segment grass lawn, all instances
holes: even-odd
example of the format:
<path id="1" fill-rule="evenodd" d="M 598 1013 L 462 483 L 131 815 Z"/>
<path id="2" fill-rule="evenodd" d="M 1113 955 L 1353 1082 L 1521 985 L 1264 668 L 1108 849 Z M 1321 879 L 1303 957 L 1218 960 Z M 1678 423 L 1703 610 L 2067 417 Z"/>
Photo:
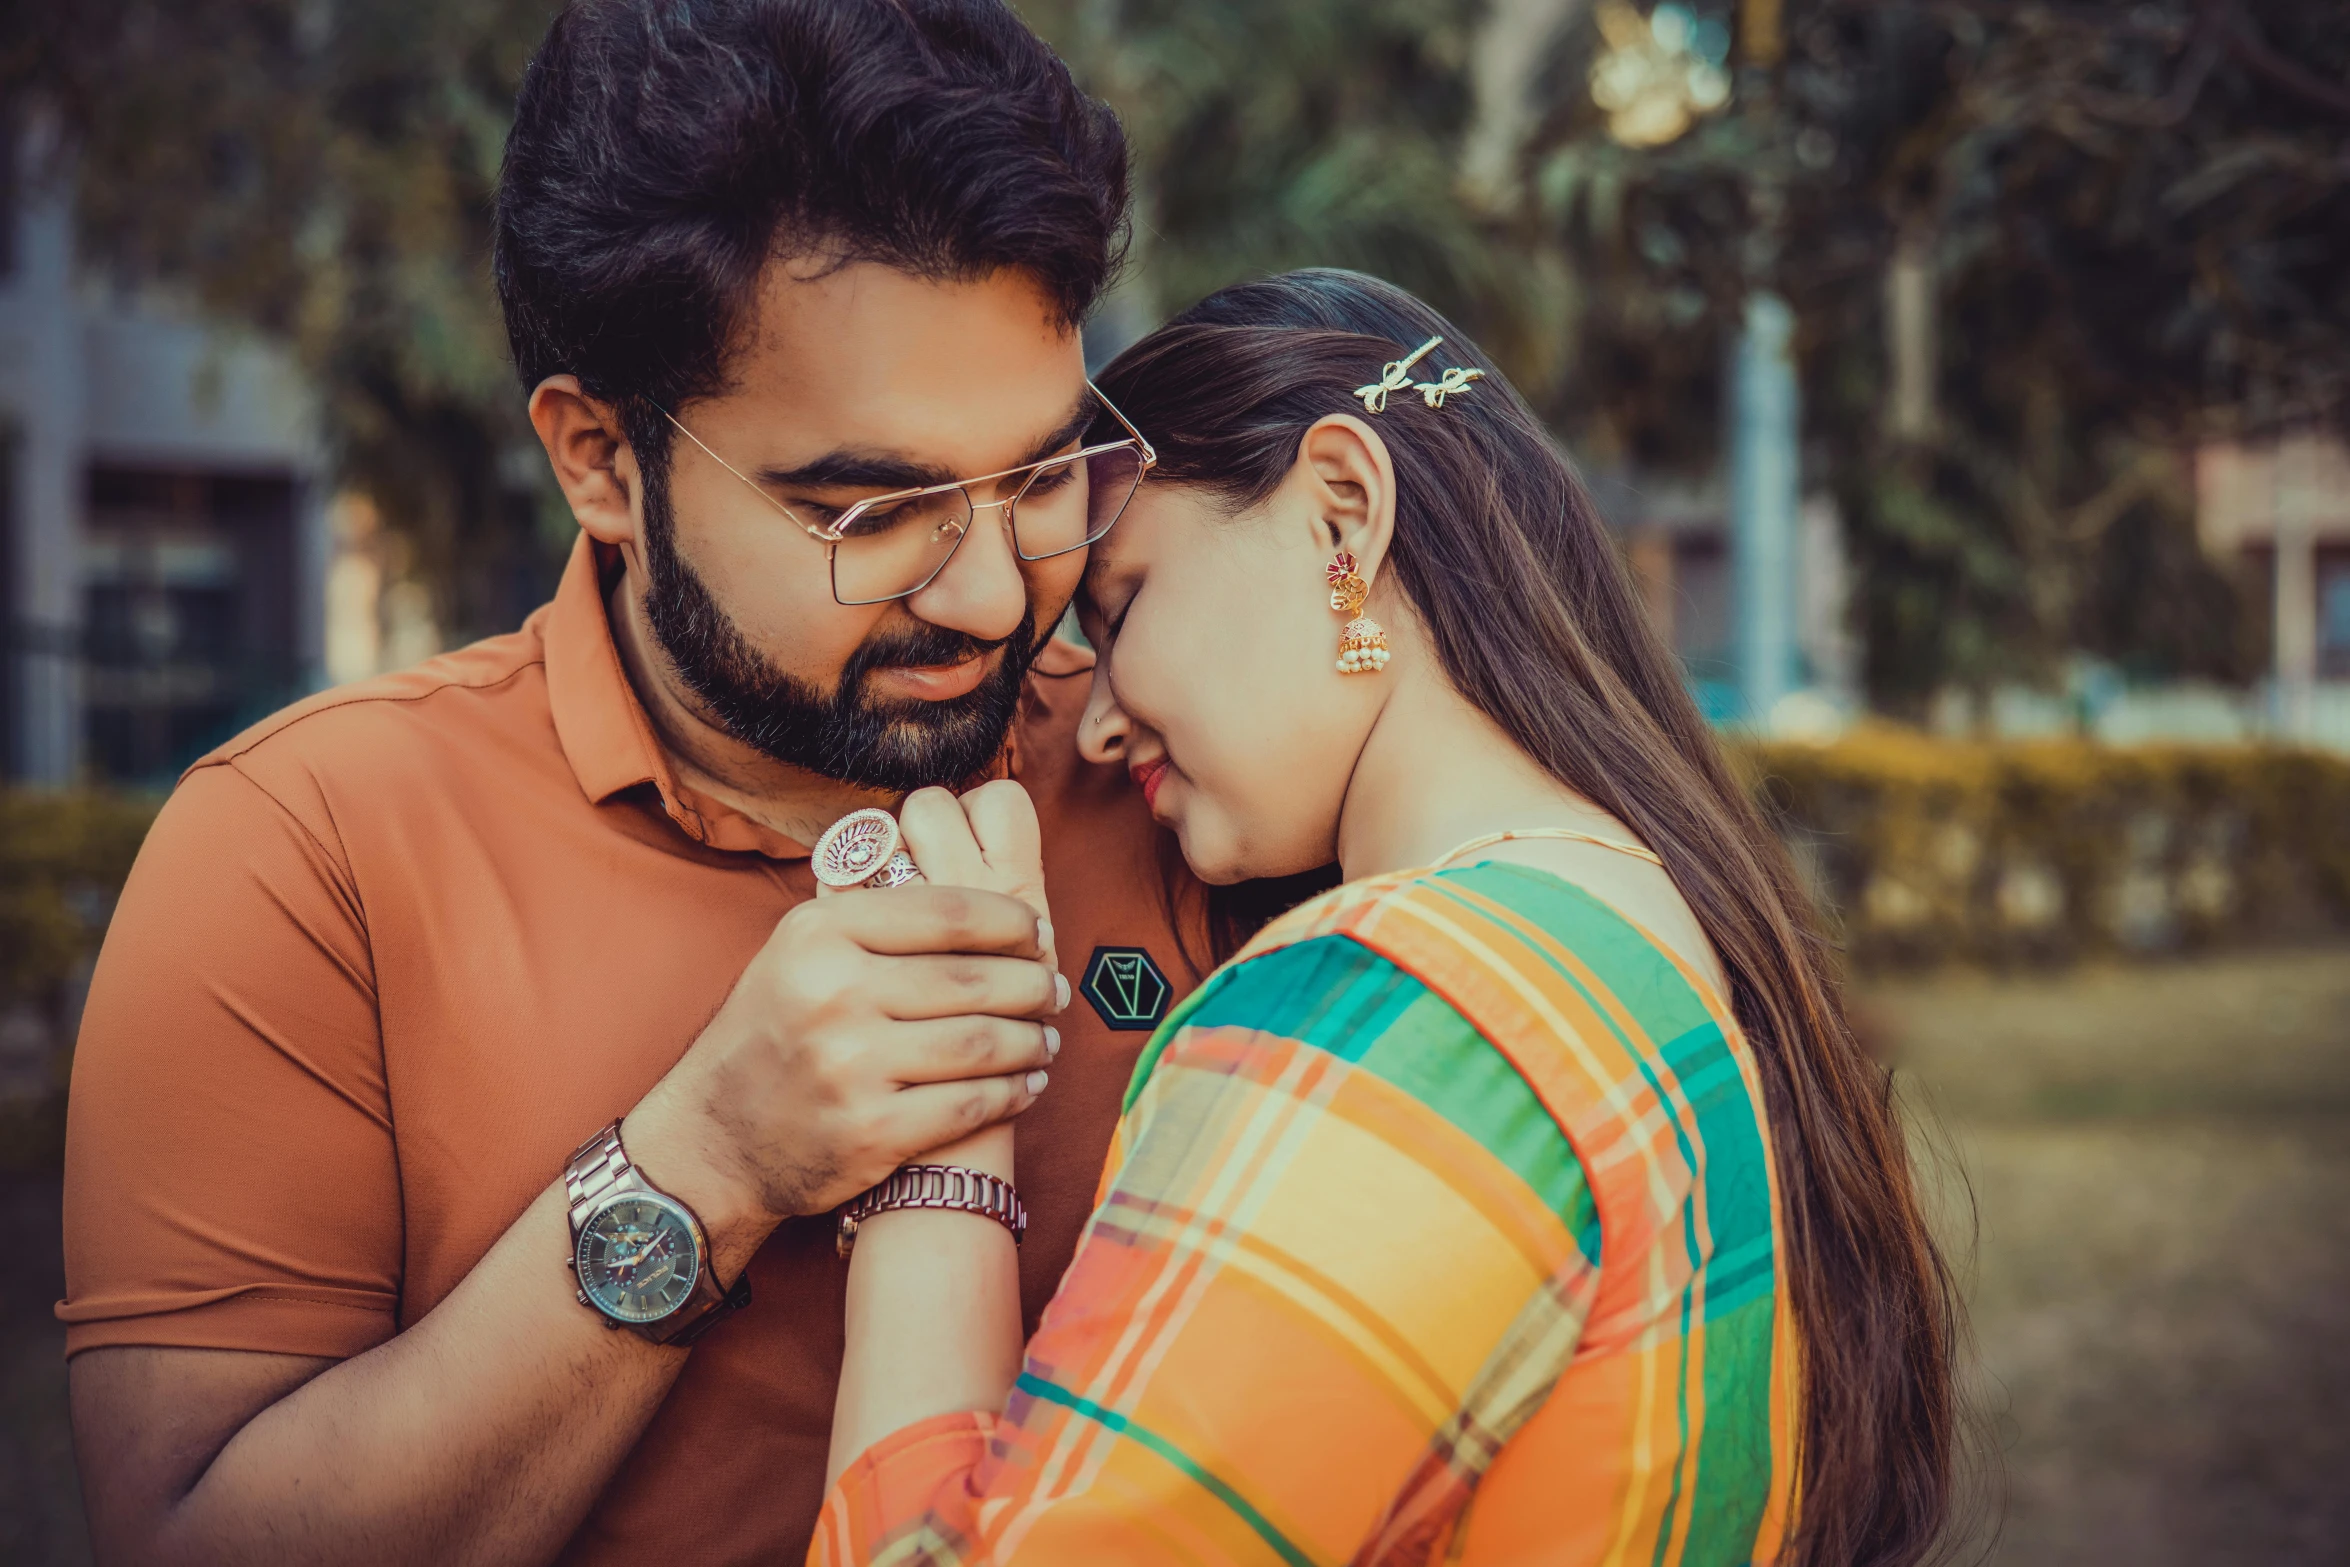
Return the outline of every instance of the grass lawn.
<path id="1" fill-rule="evenodd" d="M 2350 1148 L 2350 948 L 2028 978 L 1950 977 L 1872 985 L 1863 997 L 1866 1022 L 1912 1077 L 1917 1097 L 1963 1165 L 1978 1216 L 1970 1273 L 1982 1404 L 2002 1460 L 2007 1513 L 1991 1559 L 2007 1567 L 2246 1567 L 2350 1562 Z M 47 1313 L 60 1288 L 55 1179 L 0 1177 L 0 1214 L 17 1260 L 0 1272 L 0 1562 L 35 1567 L 87 1562 L 64 1419 L 60 1334 Z M 1941 1201 L 1954 1236 L 1967 1231 L 1960 1184 L 1944 1179 Z"/>
<path id="2" fill-rule="evenodd" d="M 1916 1079 L 1970 1180 L 1980 1224 L 1970 1271 L 1982 1404 L 2003 1459 L 2007 1517 L 1992 1560 L 2017 1567 L 2341 1564 L 2350 1553 L 2350 1129 L 2350 951 L 2338 949 L 2023 979 L 1947 978 L 1871 989 L 1865 1015 Z"/>

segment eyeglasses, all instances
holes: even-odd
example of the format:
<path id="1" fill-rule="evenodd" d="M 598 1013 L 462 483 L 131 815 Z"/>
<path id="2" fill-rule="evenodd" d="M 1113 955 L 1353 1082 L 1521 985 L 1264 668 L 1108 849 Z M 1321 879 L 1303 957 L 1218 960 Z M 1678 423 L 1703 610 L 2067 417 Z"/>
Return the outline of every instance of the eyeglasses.
<path id="1" fill-rule="evenodd" d="M 664 408 L 663 416 L 709 457 L 827 549 L 834 597 L 843 606 L 869 605 L 906 597 L 923 589 L 946 567 L 981 510 L 1002 509 L 1021 561 L 1044 560 L 1089 546 L 1110 530 L 1157 459 L 1153 447 L 1089 380 L 1088 391 L 1127 433 L 1127 438 L 990 474 L 866 498 L 817 523 L 799 512 L 829 513 L 834 509 L 806 502 L 790 507 L 716 454 Z M 974 499 L 972 488 L 992 484 L 1003 498 L 984 502 Z"/>

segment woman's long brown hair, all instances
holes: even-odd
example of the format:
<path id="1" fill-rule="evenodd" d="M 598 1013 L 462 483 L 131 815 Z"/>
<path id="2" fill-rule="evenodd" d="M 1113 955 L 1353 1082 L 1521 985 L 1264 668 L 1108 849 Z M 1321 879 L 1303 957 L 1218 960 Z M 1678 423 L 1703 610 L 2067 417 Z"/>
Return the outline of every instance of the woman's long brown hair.
<path id="1" fill-rule="evenodd" d="M 1953 1279 L 1923 1220 L 1889 1072 L 1865 1054 L 1848 1022 L 1836 961 L 1782 846 L 1730 769 L 1562 449 L 1470 340 L 1414 297 L 1367 276 L 1319 269 L 1236 286 L 1212 296 L 1125 352 L 1097 380 L 1158 447 L 1154 479 L 1211 490 L 1238 513 L 1264 501 L 1291 471 L 1303 432 L 1329 413 L 1363 414 L 1351 391 L 1379 379 L 1381 366 L 1440 334 L 1446 342 L 1415 369 L 1426 380 L 1455 365 L 1482 368 L 1486 378 L 1434 410 L 1409 391 L 1394 395 L 1374 422 L 1393 452 L 1398 494 L 1390 561 L 1455 687 L 1561 782 L 1615 814 L 1661 857 L 1727 970 L 1731 1003 L 1759 1068 L 1779 1179 L 1789 1289 L 1803 1350 L 1796 1520 L 1782 1560 L 1814 1567 L 1913 1563 L 1931 1552 L 1951 1510 L 1959 1318 Z"/>

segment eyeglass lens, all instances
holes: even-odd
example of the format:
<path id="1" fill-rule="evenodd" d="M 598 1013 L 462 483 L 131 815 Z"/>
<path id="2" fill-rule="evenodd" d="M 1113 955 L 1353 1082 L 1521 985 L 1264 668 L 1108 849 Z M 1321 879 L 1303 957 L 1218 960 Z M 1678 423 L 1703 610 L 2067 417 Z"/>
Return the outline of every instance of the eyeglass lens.
<path id="1" fill-rule="evenodd" d="M 968 491 L 956 486 L 869 505 L 849 522 L 832 555 L 835 596 L 843 604 L 873 603 L 903 596 L 923 587 L 942 569 L 973 523 L 973 507 Z M 1006 507 L 1016 552 L 1025 560 L 1040 560 L 1081 548 L 1101 537 L 1120 516 L 1139 484 L 1144 467 L 1139 452 L 1129 445 L 1039 466 L 1010 498 Z"/>

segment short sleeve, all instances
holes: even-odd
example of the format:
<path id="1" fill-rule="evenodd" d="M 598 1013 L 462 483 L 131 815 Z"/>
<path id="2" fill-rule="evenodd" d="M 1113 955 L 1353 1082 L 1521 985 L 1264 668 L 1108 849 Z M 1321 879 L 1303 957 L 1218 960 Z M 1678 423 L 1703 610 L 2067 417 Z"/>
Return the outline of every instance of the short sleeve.
<path id="1" fill-rule="evenodd" d="M 398 1176 L 364 911 L 326 828 L 304 822 L 229 761 L 191 772 L 164 807 L 137 860 L 102 946 L 77 1045 L 69 1100 L 65 1198 L 66 1297 L 59 1305 L 70 1354 L 111 1345 L 187 1346 L 346 1358 L 395 1332 L 402 1243 Z"/>

